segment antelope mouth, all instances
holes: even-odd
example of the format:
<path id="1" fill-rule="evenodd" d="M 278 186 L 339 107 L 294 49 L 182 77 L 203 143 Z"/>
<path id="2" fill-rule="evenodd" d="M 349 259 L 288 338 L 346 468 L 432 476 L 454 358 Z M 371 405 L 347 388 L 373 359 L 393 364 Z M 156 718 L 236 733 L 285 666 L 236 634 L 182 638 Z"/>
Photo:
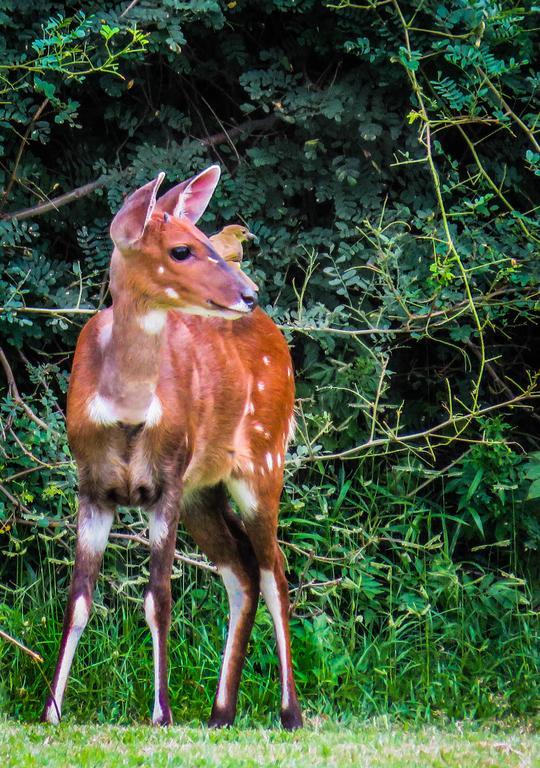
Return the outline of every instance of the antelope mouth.
<path id="1" fill-rule="evenodd" d="M 247 315 L 251 313 L 252 309 L 244 302 L 240 301 L 231 306 L 222 305 L 208 298 L 207 304 L 218 313 L 232 316 Z"/>

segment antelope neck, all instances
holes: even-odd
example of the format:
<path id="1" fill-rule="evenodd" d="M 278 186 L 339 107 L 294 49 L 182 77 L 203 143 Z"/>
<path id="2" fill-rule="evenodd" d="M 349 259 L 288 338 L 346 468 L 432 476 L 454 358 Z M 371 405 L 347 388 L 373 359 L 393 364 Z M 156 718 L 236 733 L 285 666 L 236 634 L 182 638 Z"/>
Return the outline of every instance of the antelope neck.
<path id="1" fill-rule="evenodd" d="M 154 399 L 159 376 L 162 350 L 166 333 L 166 310 L 150 310 L 139 301 L 130 300 L 125 296 L 114 301 L 112 332 L 103 352 L 104 362 L 99 383 L 98 394 L 112 403 L 119 421 L 134 424 L 144 422 Z"/>

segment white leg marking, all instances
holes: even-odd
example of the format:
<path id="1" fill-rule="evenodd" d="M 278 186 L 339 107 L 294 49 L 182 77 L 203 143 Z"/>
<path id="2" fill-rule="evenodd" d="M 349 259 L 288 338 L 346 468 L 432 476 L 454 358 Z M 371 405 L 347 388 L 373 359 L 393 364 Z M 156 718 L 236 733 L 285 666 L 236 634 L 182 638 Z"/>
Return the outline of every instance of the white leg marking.
<path id="1" fill-rule="evenodd" d="M 269 452 L 267 452 L 266 457 L 266 461 L 269 471 L 272 471 L 273 467 L 273 458 L 271 453 Z"/>
<path id="2" fill-rule="evenodd" d="M 163 541 L 166 537 L 168 533 L 168 523 L 161 517 L 156 517 L 156 513 L 152 512 L 149 517 L 149 540 L 152 546 L 160 546 Z"/>
<path id="3" fill-rule="evenodd" d="M 163 412 L 161 402 L 158 396 L 154 395 L 151 401 L 146 414 L 145 423 L 145 428 L 156 426 L 161 420 Z"/>
<path id="4" fill-rule="evenodd" d="M 160 679 L 159 656 L 159 634 L 155 611 L 155 605 L 152 593 L 150 591 L 146 596 L 144 605 L 146 621 L 150 629 L 153 645 L 154 673 L 154 691 L 155 695 L 154 699 L 153 720 L 154 723 L 158 722 L 161 718 L 163 714 L 159 700 L 159 685 Z"/>
<path id="5" fill-rule="evenodd" d="M 266 569 L 261 569 L 261 579 L 260 584 L 262 593 L 273 620 L 275 630 L 278 654 L 282 671 L 282 708 L 285 709 L 289 706 L 289 686 L 287 662 L 285 634 L 280 600 L 276 580 L 273 571 Z"/>
<path id="6" fill-rule="evenodd" d="M 222 707 L 226 705 L 229 697 L 229 688 L 228 681 L 231 658 L 235 643 L 236 630 L 246 602 L 246 594 L 241 583 L 230 567 L 220 567 L 219 572 L 222 578 L 227 591 L 230 611 L 229 625 L 226 644 L 216 700 L 217 705 Z"/>
<path id="7" fill-rule="evenodd" d="M 87 402 L 87 411 L 90 419 L 92 422 L 106 426 L 115 424 L 118 419 L 114 405 L 111 401 L 103 397 L 96 392 Z"/>
<path id="8" fill-rule="evenodd" d="M 138 321 L 139 325 L 143 331 L 151 335 L 155 335 L 161 332 L 166 324 L 167 314 L 166 310 L 157 309 L 155 310 L 151 310 L 144 315 L 138 316 Z"/>
<path id="9" fill-rule="evenodd" d="M 230 478 L 227 482 L 227 487 L 231 495 L 238 505 L 243 516 L 250 517 L 256 512 L 257 506 L 257 499 L 253 491 L 244 479 Z"/>
<path id="10" fill-rule="evenodd" d="M 110 512 L 105 512 L 94 507 L 89 507 L 89 514 L 85 515 L 81 520 L 78 531 L 78 542 L 81 547 L 87 551 L 98 554 L 102 554 L 106 547 L 114 515 Z"/>
<path id="11" fill-rule="evenodd" d="M 165 287 L 165 292 L 170 298 L 177 299 L 179 298 L 179 293 L 178 295 L 177 291 L 170 287 Z"/>
<path id="12" fill-rule="evenodd" d="M 66 642 L 64 648 L 59 675 L 56 685 L 53 691 L 53 697 L 56 702 L 58 713 L 53 703 L 48 707 L 47 714 L 47 721 L 53 724 L 58 724 L 61 713 L 63 699 L 69 673 L 78 643 L 83 630 L 87 623 L 89 615 L 89 609 L 86 600 L 81 596 L 75 601 L 71 624 Z"/>

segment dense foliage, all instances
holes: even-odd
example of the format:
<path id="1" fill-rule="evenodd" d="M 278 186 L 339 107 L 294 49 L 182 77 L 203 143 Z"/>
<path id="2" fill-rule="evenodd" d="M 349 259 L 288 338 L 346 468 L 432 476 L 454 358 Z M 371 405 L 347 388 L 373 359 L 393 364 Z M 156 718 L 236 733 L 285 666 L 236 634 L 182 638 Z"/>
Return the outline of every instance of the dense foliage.
<path id="1" fill-rule="evenodd" d="M 54 662 L 72 555 L 76 479 L 66 443 L 63 412 L 71 353 L 86 316 L 107 303 L 108 223 L 126 192 L 164 170 L 171 183 L 217 160 L 224 174 L 202 228 L 210 233 L 226 222 L 244 220 L 260 240 L 246 267 L 262 289 L 263 303 L 289 336 L 297 369 L 299 434 L 289 458 L 281 531 L 293 592 L 293 640 L 301 696 L 312 711 L 467 716 L 527 714 L 534 705 L 538 655 L 534 593 L 538 583 L 540 470 L 536 327 L 539 232 L 536 195 L 540 158 L 537 134 L 539 73 L 533 66 L 539 28 L 530 5 L 507 0 L 366 0 L 361 4 L 307 0 L 102 3 L 84 17 L 76 3 L 45 2 L 0 2 L 2 74 L 0 196 L 4 270 L 0 278 L 3 387 L 0 505 L 0 627 L 46 657 L 44 668 L 0 638 L 0 709 L 22 717 L 35 717 Z M 150 641 L 139 606 L 147 570 L 147 551 L 128 536 L 146 532 L 138 510 L 122 510 L 113 539 L 96 595 L 96 612 L 81 644 L 67 710 L 111 720 L 141 719 L 148 712 Z M 226 616 L 223 589 L 208 570 L 177 561 L 171 683 L 176 717 L 205 714 L 218 670 Z M 244 686 L 244 703 L 266 710 L 275 696 L 273 642 L 268 614 L 260 609 Z M 181 538 L 178 551 L 189 553 L 193 544 Z"/>

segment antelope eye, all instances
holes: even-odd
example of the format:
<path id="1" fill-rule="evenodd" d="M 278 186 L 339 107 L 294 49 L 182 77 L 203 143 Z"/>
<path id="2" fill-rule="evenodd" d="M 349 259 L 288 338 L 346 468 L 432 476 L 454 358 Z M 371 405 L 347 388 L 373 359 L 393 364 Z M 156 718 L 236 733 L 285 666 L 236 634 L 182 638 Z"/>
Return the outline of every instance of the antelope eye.
<path id="1" fill-rule="evenodd" d="M 179 246 L 172 248 L 169 252 L 170 257 L 174 260 L 179 262 L 184 261 L 189 258 L 192 254 L 191 249 L 187 246 Z"/>

